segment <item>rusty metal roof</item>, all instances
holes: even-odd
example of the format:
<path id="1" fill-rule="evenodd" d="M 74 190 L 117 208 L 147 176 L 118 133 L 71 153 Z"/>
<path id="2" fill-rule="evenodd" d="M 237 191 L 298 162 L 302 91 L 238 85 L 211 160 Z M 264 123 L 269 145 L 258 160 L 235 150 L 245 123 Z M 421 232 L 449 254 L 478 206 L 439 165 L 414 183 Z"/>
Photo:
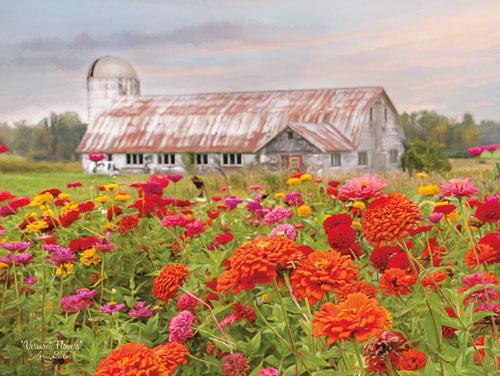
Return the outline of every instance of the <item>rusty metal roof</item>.
<path id="1" fill-rule="evenodd" d="M 332 151 L 353 150 L 357 145 L 363 123 L 373 102 L 385 91 L 380 87 L 354 88 L 213 93 L 158 96 L 125 97 L 118 100 L 89 126 L 77 150 L 81 153 L 100 152 L 120 153 L 133 152 L 255 152 L 265 145 L 286 127 L 290 127 L 324 152 Z"/>

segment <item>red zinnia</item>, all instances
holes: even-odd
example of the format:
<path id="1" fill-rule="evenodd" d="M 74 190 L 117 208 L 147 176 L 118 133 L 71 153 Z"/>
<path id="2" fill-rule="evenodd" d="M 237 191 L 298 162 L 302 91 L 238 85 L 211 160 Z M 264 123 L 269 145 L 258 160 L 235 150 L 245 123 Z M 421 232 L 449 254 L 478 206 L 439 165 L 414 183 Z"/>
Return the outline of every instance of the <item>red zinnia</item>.
<path id="1" fill-rule="evenodd" d="M 397 268 L 388 268 L 384 273 L 379 280 L 379 286 L 382 291 L 382 295 L 393 295 L 398 297 L 401 295 L 406 295 L 412 292 L 411 291 L 410 287 L 414 285 L 418 278 L 414 273 L 408 273 L 407 271 Z"/>
<path id="2" fill-rule="evenodd" d="M 427 362 L 427 358 L 425 354 L 417 349 L 416 348 L 412 348 L 401 354 L 399 358 L 398 365 L 399 370 L 418 370 L 424 368 Z"/>

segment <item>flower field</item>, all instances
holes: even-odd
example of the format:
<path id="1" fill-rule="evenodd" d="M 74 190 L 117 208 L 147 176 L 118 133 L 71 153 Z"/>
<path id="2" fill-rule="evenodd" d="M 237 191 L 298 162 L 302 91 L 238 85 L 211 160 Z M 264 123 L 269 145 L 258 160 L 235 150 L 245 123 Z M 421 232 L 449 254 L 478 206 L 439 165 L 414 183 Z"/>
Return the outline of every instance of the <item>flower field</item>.
<path id="1" fill-rule="evenodd" d="M 500 368 L 499 346 L 500 289 L 497 272 L 500 259 L 500 197 L 498 181 L 488 173 L 445 179 L 423 173 L 396 183 L 389 178 L 370 174 L 332 181 L 300 172 L 292 176 L 251 177 L 236 190 L 229 181 L 214 186 L 199 178 L 157 174 L 133 181 L 87 177 L 79 181 L 65 181 L 57 186 L 31 186 L 32 195 L 17 186 L 0 183 L 0 375 L 214 375 L 237 376 L 316 375 L 494 375 Z"/>

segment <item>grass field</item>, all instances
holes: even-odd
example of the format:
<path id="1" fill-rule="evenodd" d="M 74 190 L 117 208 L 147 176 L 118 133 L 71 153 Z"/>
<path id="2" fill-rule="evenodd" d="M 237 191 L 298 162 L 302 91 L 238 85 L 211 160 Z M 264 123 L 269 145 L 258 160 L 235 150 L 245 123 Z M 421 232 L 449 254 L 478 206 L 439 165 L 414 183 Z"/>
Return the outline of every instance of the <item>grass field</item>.
<path id="1" fill-rule="evenodd" d="M 112 182 L 122 185 L 147 179 L 147 175 L 119 175 L 114 177 L 102 176 L 94 176 L 81 172 L 80 164 L 76 162 L 63 163 L 59 162 L 28 162 L 15 158 L 8 162 L 4 156 L 0 161 L 0 190 L 8 189 L 16 195 L 32 195 L 44 189 L 53 188 L 63 188 L 68 182 L 79 181 L 88 189 L 93 190 L 98 186 Z M 268 173 L 258 169 L 242 169 L 224 176 L 220 174 L 216 174 L 204 176 L 207 188 L 211 194 L 218 190 L 222 186 L 227 186 L 232 193 L 239 193 L 251 184 L 259 184 L 264 183 L 274 190 L 284 190 L 286 187 L 283 175 Z M 490 179 L 479 179 L 495 184 L 492 178 L 495 168 L 495 164 L 500 162 L 499 158 L 493 159 L 451 159 L 452 170 L 442 175 L 438 174 L 430 174 L 428 180 L 434 183 L 439 183 L 452 177 L 461 176 L 489 178 Z M 382 174 L 390 183 L 394 190 L 406 191 L 409 186 L 416 186 L 423 181 L 400 171 Z M 195 193 L 195 189 L 187 178 L 178 184 L 178 192 L 183 192 L 183 195 L 191 195 Z M 347 176 L 337 174 L 329 176 L 321 176 L 325 179 L 343 180 Z M 80 190 L 80 194 L 88 195 L 88 190 Z M 499 186 L 494 190 L 500 190 Z"/>

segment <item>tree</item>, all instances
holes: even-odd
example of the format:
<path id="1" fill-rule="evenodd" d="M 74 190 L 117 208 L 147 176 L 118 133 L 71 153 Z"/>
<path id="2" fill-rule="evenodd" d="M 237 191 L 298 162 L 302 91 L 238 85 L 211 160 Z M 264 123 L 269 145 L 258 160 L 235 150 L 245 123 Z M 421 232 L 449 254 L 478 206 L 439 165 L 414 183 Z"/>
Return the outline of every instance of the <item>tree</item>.
<path id="1" fill-rule="evenodd" d="M 403 170 L 408 170 L 409 174 L 419 171 L 431 172 L 434 171 L 438 172 L 449 171 L 451 168 L 448 158 L 444 152 L 444 145 L 440 143 L 421 140 L 414 140 L 409 143 L 408 148 L 402 158 Z"/>

